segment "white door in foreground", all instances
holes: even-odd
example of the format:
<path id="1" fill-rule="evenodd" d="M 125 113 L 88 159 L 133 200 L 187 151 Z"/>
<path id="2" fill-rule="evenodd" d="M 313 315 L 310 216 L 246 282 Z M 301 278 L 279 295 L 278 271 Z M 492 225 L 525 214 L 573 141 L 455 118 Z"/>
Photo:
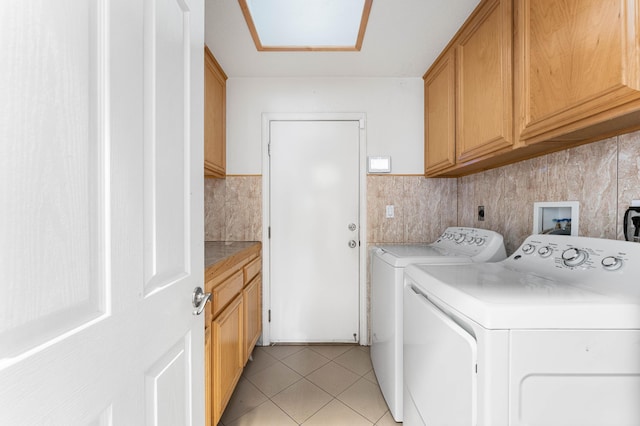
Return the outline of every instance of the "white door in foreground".
<path id="1" fill-rule="evenodd" d="M 203 317 L 192 316 L 191 291 L 203 282 L 202 211 L 203 0 L 73 0 L 47 1 L 25 0 L 2 6 L 0 13 L 0 181 L 0 425 L 200 425 L 204 423 Z"/>

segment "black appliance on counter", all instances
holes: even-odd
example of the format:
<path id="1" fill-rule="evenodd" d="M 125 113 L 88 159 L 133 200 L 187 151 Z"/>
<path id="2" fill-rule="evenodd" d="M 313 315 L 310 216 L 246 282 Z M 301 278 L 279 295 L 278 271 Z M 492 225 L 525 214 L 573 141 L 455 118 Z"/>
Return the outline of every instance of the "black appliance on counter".
<path id="1" fill-rule="evenodd" d="M 627 241 L 640 242 L 640 206 L 636 203 L 632 201 L 632 205 L 626 210 L 624 217 L 624 236 Z"/>

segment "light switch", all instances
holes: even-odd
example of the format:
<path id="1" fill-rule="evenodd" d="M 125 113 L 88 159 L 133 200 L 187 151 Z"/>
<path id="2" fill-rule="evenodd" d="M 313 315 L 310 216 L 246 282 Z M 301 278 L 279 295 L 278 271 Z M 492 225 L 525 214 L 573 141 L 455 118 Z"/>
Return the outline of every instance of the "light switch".
<path id="1" fill-rule="evenodd" d="M 386 218 L 394 218 L 394 205 L 387 205 L 386 208 Z"/>

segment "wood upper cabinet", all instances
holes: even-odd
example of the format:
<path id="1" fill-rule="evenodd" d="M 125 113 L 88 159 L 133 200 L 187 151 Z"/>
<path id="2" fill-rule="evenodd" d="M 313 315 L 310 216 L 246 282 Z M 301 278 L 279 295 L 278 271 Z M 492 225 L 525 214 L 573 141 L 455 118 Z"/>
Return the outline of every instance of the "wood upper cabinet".
<path id="1" fill-rule="evenodd" d="M 449 168 L 455 165 L 455 57 L 452 50 L 439 59 L 424 77 L 425 127 L 425 174 L 429 175 Z"/>
<path id="2" fill-rule="evenodd" d="M 205 75 L 204 138 L 204 166 L 205 176 L 212 177 L 224 178 L 226 174 L 226 84 L 227 76 L 215 59 L 209 49 L 205 45 Z"/>
<path id="3" fill-rule="evenodd" d="M 487 0 L 479 5 L 438 59 L 425 75 L 425 176 L 454 175 L 467 164 L 490 159 L 494 154 L 511 150 L 513 143 L 513 72 L 512 68 L 513 48 L 513 0 Z"/>
<path id="4" fill-rule="evenodd" d="M 513 76 L 512 65 L 513 49 L 512 0 L 491 0 L 483 3 L 476 11 L 462 29 L 455 47 L 457 67 L 456 94 L 456 162 L 463 163 L 510 147 L 513 143 Z"/>
<path id="5" fill-rule="evenodd" d="M 529 144 L 548 140 L 571 141 L 600 139 L 640 125 L 640 70 L 639 61 L 640 19 L 637 1 L 617 0 L 521 0 L 516 3 L 516 80 L 520 91 L 518 95 L 518 129 L 520 138 Z"/>
<path id="6" fill-rule="evenodd" d="M 640 2 L 628 0 L 483 0 L 425 76 L 425 176 L 459 176 L 515 162 L 638 129 L 640 125 Z M 454 103 L 455 107 L 455 130 L 451 131 L 449 110 L 451 100 L 450 71 L 444 71 L 455 61 Z M 451 156 L 451 146 L 455 146 L 454 161 Z M 450 143 L 454 134 L 455 144 Z"/>

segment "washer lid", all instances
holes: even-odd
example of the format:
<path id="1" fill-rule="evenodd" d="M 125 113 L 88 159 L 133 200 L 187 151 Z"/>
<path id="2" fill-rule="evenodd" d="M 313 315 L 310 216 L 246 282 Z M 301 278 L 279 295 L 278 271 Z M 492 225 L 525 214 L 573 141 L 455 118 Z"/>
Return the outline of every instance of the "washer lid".
<path id="1" fill-rule="evenodd" d="M 408 281 L 427 296 L 443 303 L 486 328 L 492 329 L 640 329 L 640 292 L 631 292 L 615 282 L 616 278 L 612 276 L 600 285 L 546 277 L 539 273 L 515 269 L 506 262 L 471 264 L 451 266 L 425 265 L 411 265 L 405 270 Z"/>
<path id="2" fill-rule="evenodd" d="M 472 261 L 470 257 L 465 255 L 428 244 L 401 244 L 397 245 L 380 245 L 373 249 L 373 253 L 387 263 L 394 267 L 404 267 L 413 263 L 427 263 L 432 264 L 436 263 L 440 264 L 447 263 L 468 263 Z"/>

